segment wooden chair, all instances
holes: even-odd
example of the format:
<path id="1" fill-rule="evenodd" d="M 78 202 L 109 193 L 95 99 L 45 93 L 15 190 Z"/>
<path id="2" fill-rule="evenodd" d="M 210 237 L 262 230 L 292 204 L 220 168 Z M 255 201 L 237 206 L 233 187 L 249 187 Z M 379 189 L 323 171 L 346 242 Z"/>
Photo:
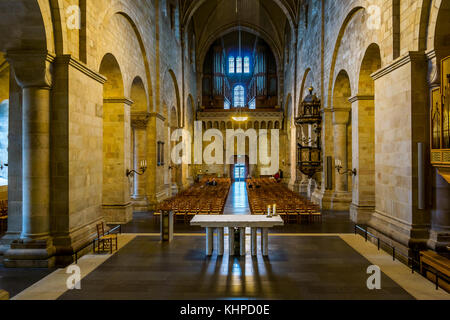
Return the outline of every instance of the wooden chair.
<path id="1" fill-rule="evenodd" d="M 287 215 L 288 223 L 292 223 L 293 222 L 297 224 L 298 224 L 298 214 L 295 209 L 291 207 L 287 209 Z"/>
<path id="2" fill-rule="evenodd" d="M 184 224 L 185 220 L 185 213 L 186 213 L 185 209 L 177 209 L 175 212 L 175 221 L 176 223 L 183 222 Z"/>
<path id="3" fill-rule="evenodd" d="M 112 255 L 113 249 L 113 244 L 115 247 L 116 252 L 118 249 L 118 241 L 117 234 L 113 234 L 105 235 L 104 227 L 104 223 L 103 222 L 99 224 L 97 224 L 97 237 L 98 235 L 97 242 L 97 252 L 100 252 L 100 245 L 102 245 L 102 251 L 108 250 L 108 248 L 110 252 Z"/>
<path id="4" fill-rule="evenodd" d="M 0 201 L 0 216 L 3 216 L 8 215 L 8 200 L 4 200 Z"/>
<path id="5" fill-rule="evenodd" d="M 155 211 L 153 214 L 154 222 L 155 224 L 159 224 L 159 222 L 161 215 L 161 211 L 159 210 Z"/>
<path id="6" fill-rule="evenodd" d="M 312 222 L 313 221 L 317 221 L 322 222 L 322 215 L 320 211 L 318 211 L 314 210 L 310 212 Z"/>
<path id="7" fill-rule="evenodd" d="M 299 214 L 300 216 L 300 220 L 301 222 L 306 221 L 308 223 L 310 223 L 310 219 L 311 217 L 310 213 L 306 210 L 302 209 L 304 210 L 300 210 Z"/>

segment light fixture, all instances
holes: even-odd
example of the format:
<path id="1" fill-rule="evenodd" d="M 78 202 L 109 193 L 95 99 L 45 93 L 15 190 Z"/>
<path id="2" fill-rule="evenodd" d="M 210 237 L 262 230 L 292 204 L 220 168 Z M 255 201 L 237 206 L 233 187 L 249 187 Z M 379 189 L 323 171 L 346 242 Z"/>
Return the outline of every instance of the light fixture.
<path id="1" fill-rule="evenodd" d="M 130 175 L 134 176 L 135 174 L 142 175 L 146 172 L 147 168 L 147 160 L 142 160 L 140 163 L 140 172 L 138 172 L 135 170 L 131 170 L 131 171 L 128 169 L 127 168 L 126 175 L 128 178 Z"/>
<path id="2" fill-rule="evenodd" d="M 248 120 L 248 117 L 246 116 L 233 116 L 232 119 L 237 122 L 244 122 Z"/>
<path id="3" fill-rule="evenodd" d="M 345 171 L 341 170 L 343 169 L 342 162 L 341 160 L 336 159 L 335 163 L 335 167 L 337 171 L 340 175 L 350 174 L 350 173 L 354 176 L 358 175 L 357 174 L 357 172 L 356 168 L 352 170 L 349 169 Z"/>

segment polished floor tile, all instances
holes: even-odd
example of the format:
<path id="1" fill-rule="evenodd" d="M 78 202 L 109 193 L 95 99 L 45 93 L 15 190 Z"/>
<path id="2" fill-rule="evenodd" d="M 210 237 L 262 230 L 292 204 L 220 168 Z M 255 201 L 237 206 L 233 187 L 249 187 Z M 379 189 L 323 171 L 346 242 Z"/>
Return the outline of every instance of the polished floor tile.
<path id="1" fill-rule="evenodd" d="M 254 258 L 249 255 L 245 257 L 230 257 L 227 253 L 222 257 L 206 257 L 204 253 L 204 237 L 178 237 L 170 244 L 163 244 L 155 237 L 138 236 L 116 254 L 83 279 L 81 284 L 82 290 L 67 291 L 59 299 L 221 299 L 236 298 L 259 299 L 412 299 L 414 298 L 384 274 L 382 276 L 382 290 L 367 290 L 366 282 L 368 277 L 366 270 L 371 263 L 355 251 L 338 237 L 330 236 L 279 237 L 273 235 L 270 240 L 270 258 L 264 258 L 260 255 Z"/>

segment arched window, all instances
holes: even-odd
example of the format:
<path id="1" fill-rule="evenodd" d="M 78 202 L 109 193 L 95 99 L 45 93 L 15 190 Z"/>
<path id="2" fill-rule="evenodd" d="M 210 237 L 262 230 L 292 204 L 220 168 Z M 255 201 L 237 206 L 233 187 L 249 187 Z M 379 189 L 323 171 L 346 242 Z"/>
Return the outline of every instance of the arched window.
<path id="1" fill-rule="evenodd" d="M 235 72 L 235 58 L 232 56 L 230 56 L 229 59 L 229 72 L 230 74 L 234 74 Z"/>
<path id="2" fill-rule="evenodd" d="M 250 59 L 247 55 L 245 58 L 244 56 L 244 73 L 248 74 L 249 72 L 250 74 Z"/>
<path id="3" fill-rule="evenodd" d="M 242 57 L 237 57 L 236 60 L 236 73 L 240 74 L 241 72 L 242 74 Z"/>
<path id="4" fill-rule="evenodd" d="M 244 91 L 244 87 L 241 85 L 237 85 L 234 89 L 234 106 L 237 107 L 244 107 L 245 105 Z"/>

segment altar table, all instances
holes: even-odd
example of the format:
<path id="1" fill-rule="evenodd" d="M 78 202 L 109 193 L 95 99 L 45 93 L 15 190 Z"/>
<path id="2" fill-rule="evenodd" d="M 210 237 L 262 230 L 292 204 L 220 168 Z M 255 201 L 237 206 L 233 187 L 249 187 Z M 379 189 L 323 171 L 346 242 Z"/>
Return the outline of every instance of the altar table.
<path id="1" fill-rule="evenodd" d="M 253 256 L 257 256 L 257 229 L 261 228 L 261 249 L 263 256 L 268 256 L 268 229 L 277 226 L 283 226 L 284 224 L 283 220 L 280 216 L 276 216 L 268 218 L 266 215 L 197 215 L 189 222 L 193 226 L 199 226 L 206 229 L 206 255 L 211 257 L 213 250 L 213 237 L 214 229 L 217 229 L 218 255 L 220 256 L 224 254 L 224 229 L 227 227 L 230 231 L 237 227 L 240 231 L 240 255 L 244 256 L 246 252 L 245 241 L 245 228 L 251 228 L 251 252 Z M 229 232 L 229 245 L 230 253 L 233 252 L 234 244 L 234 238 L 231 232 Z"/>

